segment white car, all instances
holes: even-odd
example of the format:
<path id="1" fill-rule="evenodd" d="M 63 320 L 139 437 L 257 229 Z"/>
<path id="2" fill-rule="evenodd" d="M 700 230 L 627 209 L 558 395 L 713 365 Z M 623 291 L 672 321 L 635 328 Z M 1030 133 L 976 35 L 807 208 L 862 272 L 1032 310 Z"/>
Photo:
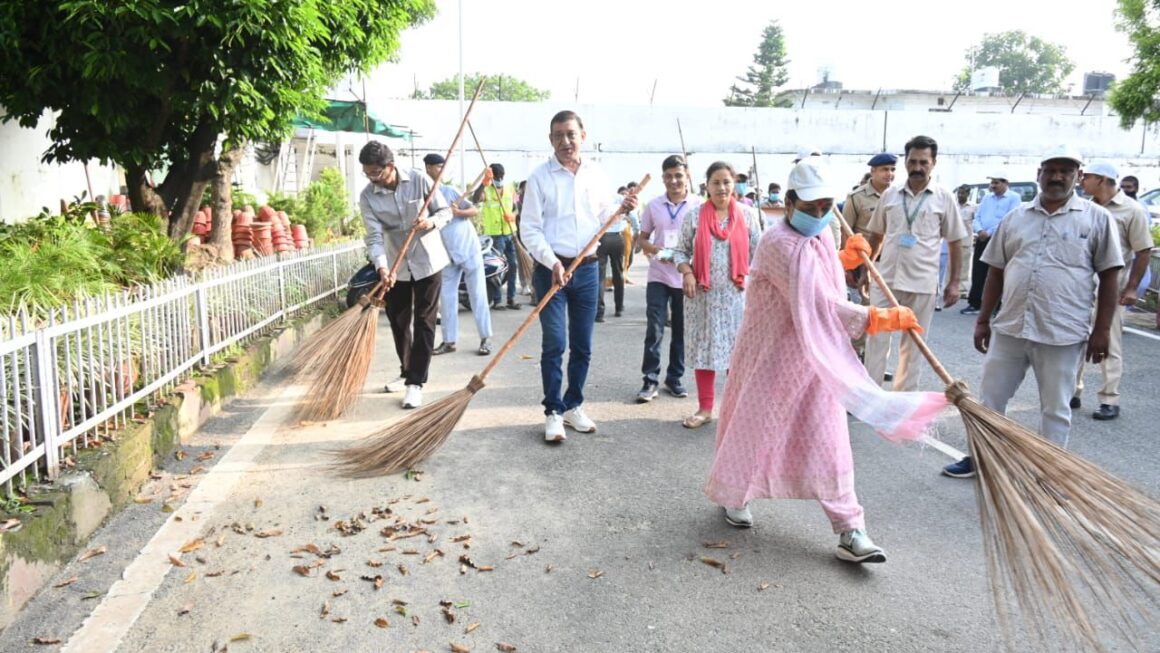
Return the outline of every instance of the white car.
<path id="1" fill-rule="evenodd" d="M 1160 187 L 1138 195 L 1138 201 L 1148 210 L 1151 217 L 1152 226 L 1160 226 Z"/>

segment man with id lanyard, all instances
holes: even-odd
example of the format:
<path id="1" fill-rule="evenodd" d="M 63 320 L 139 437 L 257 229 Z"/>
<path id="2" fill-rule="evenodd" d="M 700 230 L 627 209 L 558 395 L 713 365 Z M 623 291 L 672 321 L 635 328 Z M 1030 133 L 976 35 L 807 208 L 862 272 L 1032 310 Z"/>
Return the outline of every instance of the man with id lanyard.
<path id="1" fill-rule="evenodd" d="M 936 163 L 938 145 L 934 139 L 917 135 L 905 144 L 906 183 L 889 189 L 882 196 L 866 228 L 872 249 L 880 256 L 879 269 L 884 280 L 901 305 L 913 310 L 920 325 L 929 333 L 939 285 L 940 244 L 944 238 L 948 244 L 947 282 L 944 292 L 943 305 L 948 308 L 958 301 L 960 292 L 960 241 L 969 235 L 959 215 L 958 203 L 950 191 L 932 182 L 931 174 Z M 894 374 L 893 389 L 897 391 L 917 391 L 923 365 L 920 352 L 908 336 L 901 334 L 897 369 Z M 880 383 L 884 378 L 891 346 L 890 333 L 867 337 L 865 365 L 871 379 Z M 871 283 L 870 304 L 882 308 L 890 307 L 882 290 Z"/>
<path id="2" fill-rule="evenodd" d="M 668 363 L 664 384 L 665 390 L 674 397 L 687 397 L 688 391 L 681 383 L 684 371 L 684 308 L 683 279 L 673 260 L 673 249 L 678 246 L 681 226 L 686 216 L 700 209 L 700 198 L 690 195 L 687 164 L 681 155 L 670 155 L 661 164 L 666 193 L 650 201 L 644 210 L 636 243 L 649 259 L 649 270 L 646 291 L 646 329 L 642 367 L 643 385 L 636 398 L 637 403 L 647 403 L 657 396 L 661 369 L 661 345 L 664 335 L 666 319 L 671 312 L 671 327 Z"/>

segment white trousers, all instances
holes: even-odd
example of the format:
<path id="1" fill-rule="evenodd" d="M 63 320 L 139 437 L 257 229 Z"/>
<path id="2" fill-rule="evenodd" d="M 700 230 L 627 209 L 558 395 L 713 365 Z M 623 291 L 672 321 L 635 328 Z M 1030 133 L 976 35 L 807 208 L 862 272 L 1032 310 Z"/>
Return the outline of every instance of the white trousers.
<path id="1" fill-rule="evenodd" d="M 1112 319 L 1110 334 L 1108 353 L 1100 364 L 1103 384 L 1097 394 L 1099 403 L 1115 406 L 1119 405 L 1120 397 L 1119 388 L 1123 372 L 1122 341 L 1123 329 L 1122 325 L 1124 306 L 1117 306 Z M 1083 377 L 1084 367 L 1084 361 L 1081 357 L 1077 374 L 1074 394 L 1077 398 L 1082 395 L 1084 387 Z"/>
<path id="2" fill-rule="evenodd" d="M 472 311 L 480 338 L 489 338 L 492 334 L 490 312 L 487 295 L 484 269 L 481 257 L 474 259 L 469 259 L 461 264 L 452 263 L 443 269 L 440 300 L 443 341 L 449 343 L 457 343 L 458 331 L 458 312 L 459 308 L 458 289 L 461 277 L 466 276 L 466 285 Z"/>
<path id="3" fill-rule="evenodd" d="M 880 333 L 866 338 L 864 364 L 871 379 L 880 384 L 883 380 L 892 344 L 892 339 L 901 337 L 897 367 L 894 373 L 893 389 L 897 391 L 917 391 L 922 370 L 927 364 L 911 338 L 904 333 Z M 895 296 L 901 305 L 912 309 L 919 323 L 927 333 L 930 329 L 936 300 L 936 293 L 915 293 L 894 291 Z M 870 302 L 872 306 L 886 308 L 890 306 L 883 292 L 875 285 L 871 285 L 870 294 Z"/>
<path id="4" fill-rule="evenodd" d="M 1004 414 L 1008 403 L 1024 380 L 1028 367 L 1032 369 L 1038 386 L 1041 412 L 1040 434 L 1061 446 L 1067 446 L 1071 420 L 1071 409 L 1069 403 L 1073 393 L 1076 374 L 1086 347 L 1086 342 L 1058 346 L 1044 344 L 993 332 L 988 351 L 984 359 L 980 392 L 982 404 Z"/>

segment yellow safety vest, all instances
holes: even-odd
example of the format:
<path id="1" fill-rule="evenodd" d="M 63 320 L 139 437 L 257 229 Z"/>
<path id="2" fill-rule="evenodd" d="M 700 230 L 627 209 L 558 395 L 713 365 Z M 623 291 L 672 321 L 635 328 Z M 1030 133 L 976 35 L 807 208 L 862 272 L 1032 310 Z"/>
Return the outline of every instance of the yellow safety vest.
<path id="1" fill-rule="evenodd" d="M 483 235 L 512 235 L 515 230 L 515 223 L 507 221 L 504 217 L 505 213 L 513 213 L 514 189 L 510 183 L 504 186 L 501 193 L 497 193 L 494 184 L 484 188 L 483 200 L 480 206 L 480 220 Z"/>

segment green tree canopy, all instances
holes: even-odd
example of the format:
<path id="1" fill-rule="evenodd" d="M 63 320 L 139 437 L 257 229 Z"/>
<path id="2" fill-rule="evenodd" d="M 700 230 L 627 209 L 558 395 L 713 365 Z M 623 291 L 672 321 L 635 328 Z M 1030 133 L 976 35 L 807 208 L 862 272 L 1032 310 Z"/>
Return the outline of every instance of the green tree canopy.
<path id="1" fill-rule="evenodd" d="M 971 74 L 977 70 L 988 67 L 999 68 L 999 84 L 1005 90 L 1018 93 L 1055 93 L 1063 91 L 1063 82 L 1074 69 L 1074 64 L 1067 56 L 1063 46 L 1045 41 L 1018 30 L 992 34 L 985 34 L 980 43 L 966 51 L 967 64 L 956 78 L 955 89 L 966 90 L 969 86 Z"/>
<path id="2" fill-rule="evenodd" d="M 743 85 L 732 84 L 730 88 L 730 96 L 723 101 L 726 106 L 758 107 L 783 107 L 792 105 L 792 101 L 775 91 L 788 82 L 788 64 L 783 31 L 775 19 L 763 29 L 761 42 L 745 75 L 737 78 Z"/>
<path id="3" fill-rule="evenodd" d="M 170 216 L 170 234 L 178 238 L 188 229 L 204 187 L 216 173 L 215 149 L 221 135 L 236 143 L 252 140 L 278 140 L 285 136 L 295 115 L 318 113 L 326 91 L 345 71 L 367 71 L 397 51 L 400 31 L 434 15 L 434 0 L 207 0 L 110 2 L 106 0 L 8 0 L 0 4 L 0 104 L 7 110 L 3 120 L 17 120 L 25 127 L 35 126 L 45 110 L 56 113 L 45 161 L 101 159 L 124 166 L 134 207 Z M 147 171 L 168 168 L 165 178 L 154 188 L 148 182 Z"/>
<path id="4" fill-rule="evenodd" d="M 1132 44 L 1134 52 L 1131 62 L 1132 69 L 1128 77 L 1116 83 L 1110 92 L 1109 103 L 1120 116 L 1121 125 L 1127 130 L 1141 117 L 1148 122 L 1160 122 L 1160 98 L 1157 93 L 1160 88 L 1160 18 L 1160 0 L 1119 0 L 1118 15 L 1119 19 L 1118 28 L 1127 34 Z"/>
<path id="5" fill-rule="evenodd" d="M 550 92 L 533 87 L 525 81 L 508 75 L 486 75 L 487 81 L 480 95 L 480 100 L 499 101 L 534 102 L 550 99 Z M 459 95 L 459 77 L 458 75 L 435 83 L 425 92 L 417 89 L 413 95 L 414 99 L 457 99 Z M 464 87 L 466 96 L 470 96 L 483 77 L 483 72 L 464 75 Z"/>

